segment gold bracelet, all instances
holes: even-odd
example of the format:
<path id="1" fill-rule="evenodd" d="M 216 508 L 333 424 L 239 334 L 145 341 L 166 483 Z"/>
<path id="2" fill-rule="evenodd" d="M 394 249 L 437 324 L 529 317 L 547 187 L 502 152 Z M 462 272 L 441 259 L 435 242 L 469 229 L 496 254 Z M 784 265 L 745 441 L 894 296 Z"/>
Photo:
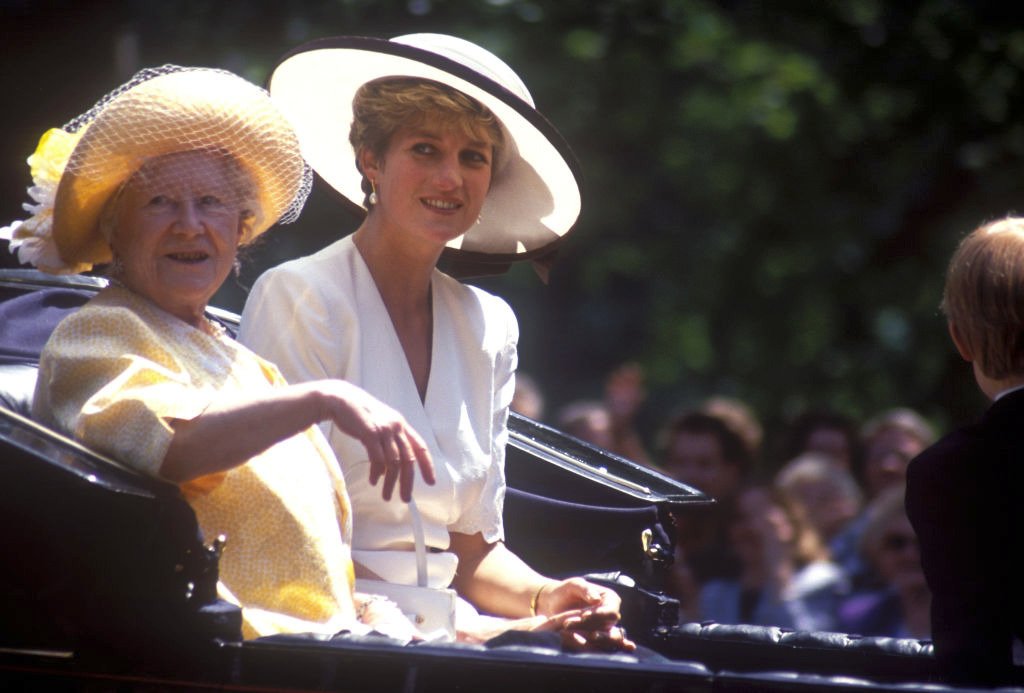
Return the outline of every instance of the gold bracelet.
<path id="1" fill-rule="evenodd" d="M 530 608 L 531 616 L 537 616 L 537 604 L 542 591 L 546 588 L 548 583 L 543 583 L 532 597 L 530 601 Z"/>

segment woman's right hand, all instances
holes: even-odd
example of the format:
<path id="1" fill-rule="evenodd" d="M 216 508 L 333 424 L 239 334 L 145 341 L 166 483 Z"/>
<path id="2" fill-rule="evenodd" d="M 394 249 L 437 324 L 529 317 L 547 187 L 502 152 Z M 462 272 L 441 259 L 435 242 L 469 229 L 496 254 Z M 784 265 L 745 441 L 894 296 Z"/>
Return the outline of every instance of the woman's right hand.
<path id="1" fill-rule="evenodd" d="M 397 604 L 381 595 L 357 593 L 353 596 L 359 621 L 369 626 L 377 632 L 404 642 L 424 640 L 423 635 L 416 627 L 401 611 Z"/>
<path id="2" fill-rule="evenodd" d="M 482 644 L 506 631 L 512 630 L 536 632 L 553 631 L 560 634 L 563 649 L 567 651 L 632 652 L 637 646 L 626 637 L 625 630 L 617 625 L 617 614 L 611 620 L 607 613 L 599 610 L 585 608 L 566 611 L 548 616 L 540 615 L 515 619 L 488 619 L 470 629 L 459 628 L 457 641 Z"/>
<path id="3" fill-rule="evenodd" d="M 428 448 L 419 434 L 409 425 L 401 414 L 359 387 L 343 380 L 321 380 L 307 384 L 319 394 L 322 408 L 321 420 L 331 420 L 342 431 L 360 441 L 366 449 L 370 464 L 369 481 L 374 486 L 383 477 L 382 498 L 390 500 L 397 482 L 401 499 L 408 502 L 411 498 L 415 468 L 419 467 L 422 478 L 428 484 L 435 484 L 434 468 Z"/>
<path id="4" fill-rule="evenodd" d="M 627 638 L 624 628 L 616 625 L 618 618 L 609 619 L 608 614 L 598 609 L 578 609 L 546 617 L 534 617 L 544 619 L 527 630 L 545 631 L 552 630 L 560 632 L 563 649 L 576 652 L 592 651 L 605 652 L 633 652 L 636 648 L 635 643 Z"/>

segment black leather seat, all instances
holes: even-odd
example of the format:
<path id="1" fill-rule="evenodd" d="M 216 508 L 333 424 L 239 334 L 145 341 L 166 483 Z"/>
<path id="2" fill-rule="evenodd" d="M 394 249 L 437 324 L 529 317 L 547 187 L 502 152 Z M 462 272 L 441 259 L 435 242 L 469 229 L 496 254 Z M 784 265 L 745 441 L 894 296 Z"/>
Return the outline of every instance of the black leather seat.
<path id="1" fill-rule="evenodd" d="M 25 417 L 31 417 L 31 404 L 38 370 L 36 365 L 27 363 L 19 363 L 15 364 L 0 364 L 0 405 L 5 407 Z"/>
<path id="2" fill-rule="evenodd" d="M 14 295 L 0 302 L 0 404 L 23 416 L 30 416 L 32 396 L 34 391 L 39 354 L 56 325 L 65 317 L 82 306 L 94 294 L 88 290 L 59 287 L 53 287 L 20 294 L 9 290 Z"/>

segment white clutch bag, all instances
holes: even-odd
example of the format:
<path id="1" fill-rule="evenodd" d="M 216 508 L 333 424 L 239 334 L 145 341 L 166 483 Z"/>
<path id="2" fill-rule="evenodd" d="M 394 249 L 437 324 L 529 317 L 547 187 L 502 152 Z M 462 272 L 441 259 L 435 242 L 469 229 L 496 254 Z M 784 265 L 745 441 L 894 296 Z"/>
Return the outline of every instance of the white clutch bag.
<path id="1" fill-rule="evenodd" d="M 428 586 L 426 552 L 422 520 L 414 500 L 410 500 L 409 507 L 412 520 L 416 554 L 417 585 L 398 584 L 369 578 L 356 578 L 355 589 L 361 593 L 382 595 L 395 603 L 403 613 L 420 631 L 428 641 L 455 641 L 455 620 L 457 593 L 450 588 L 433 588 Z"/>

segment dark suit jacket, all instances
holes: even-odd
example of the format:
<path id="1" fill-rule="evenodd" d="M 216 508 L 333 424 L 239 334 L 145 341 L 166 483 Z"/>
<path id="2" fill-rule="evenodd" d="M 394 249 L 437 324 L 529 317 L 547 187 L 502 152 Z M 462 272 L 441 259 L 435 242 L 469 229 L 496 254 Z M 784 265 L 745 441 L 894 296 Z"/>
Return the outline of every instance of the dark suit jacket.
<path id="1" fill-rule="evenodd" d="M 1024 553 L 1024 483 L 1024 391 L 1015 391 L 994 403 L 977 423 L 947 435 L 912 461 L 907 471 L 906 510 L 920 541 L 923 569 L 932 593 L 932 633 L 936 655 L 951 679 L 964 682 L 995 683 L 1021 679 L 1012 667 L 1011 646 L 1013 637 L 1024 636 L 1024 580 L 1017 566 Z"/>

